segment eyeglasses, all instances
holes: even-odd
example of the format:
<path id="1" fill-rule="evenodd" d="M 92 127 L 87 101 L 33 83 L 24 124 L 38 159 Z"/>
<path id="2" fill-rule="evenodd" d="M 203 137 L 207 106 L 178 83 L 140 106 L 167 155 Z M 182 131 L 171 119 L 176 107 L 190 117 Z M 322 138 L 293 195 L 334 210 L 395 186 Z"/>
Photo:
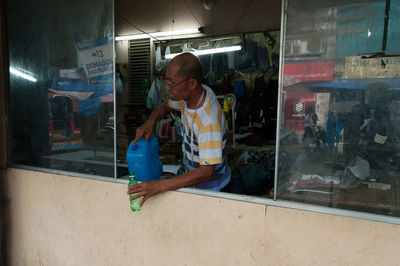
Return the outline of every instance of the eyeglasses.
<path id="1" fill-rule="evenodd" d="M 190 79 L 186 79 L 182 81 L 175 84 L 172 84 L 167 81 L 166 82 L 166 86 L 167 86 L 171 89 L 178 86 L 183 83 L 189 80 Z"/>

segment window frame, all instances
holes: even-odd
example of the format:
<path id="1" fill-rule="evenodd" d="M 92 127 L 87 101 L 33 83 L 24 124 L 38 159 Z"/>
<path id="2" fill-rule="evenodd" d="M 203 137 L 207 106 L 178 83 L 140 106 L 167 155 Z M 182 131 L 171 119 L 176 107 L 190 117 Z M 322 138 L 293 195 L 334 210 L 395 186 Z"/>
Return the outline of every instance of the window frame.
<path id="1" fill-rule="evenodd" d="M 6 18 L 5 5 L 4 1 L 1 1 L 0 6 L 0 71 L 0 147 L 5 147 L 0 150 L 0 168 L 7 168 L 10 164 L 9 148 L 8 127 L 8 107 L 9 89 L 10 91 L 9 82 L 9 73 L 8 68 L 9 64 L 8 59 L 8 48 L 6 44 Z"/>

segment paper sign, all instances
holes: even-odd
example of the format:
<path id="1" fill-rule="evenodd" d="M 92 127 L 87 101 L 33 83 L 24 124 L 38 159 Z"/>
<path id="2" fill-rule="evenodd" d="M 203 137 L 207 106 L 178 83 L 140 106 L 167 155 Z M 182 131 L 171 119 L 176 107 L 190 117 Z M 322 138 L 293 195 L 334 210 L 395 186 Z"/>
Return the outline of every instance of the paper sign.
<path id="1" fill-rule="evenodd" d="M 383 136 L 378 134 L 376 134 L 374 140 L 376 143 L 380 144 L 384 144 L 387 139 L 387 136 Z"/>
<path id="2" fill-rule="evenodd" d="M 107 75 L 113 73 L 113 49 L 111 40 L 105 39 L 101 39 L 101 40 L 90 42 L 81 43 L 77 42 L 76 46 L 86 74 L 89 81 L 95 77 Z"/>
<path id="3" fill-rule="evenodd" d="M 345 64 L 345 69 L 344 78 L 381 78 L 398 77 L 400 69 L 400 57 L 397 56 L 393 57 L 367 58 L 363 58 L 359 56 L 352 57 L 346 57 Z"/>

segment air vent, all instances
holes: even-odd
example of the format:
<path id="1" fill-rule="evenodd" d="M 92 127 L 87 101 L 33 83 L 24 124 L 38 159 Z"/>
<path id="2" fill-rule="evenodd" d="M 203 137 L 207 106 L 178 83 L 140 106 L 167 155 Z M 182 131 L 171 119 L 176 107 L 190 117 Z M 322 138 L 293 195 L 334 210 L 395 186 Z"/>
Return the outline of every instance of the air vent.
<path id="1" fill-rule="evenodd" d="M 142 87 L 142 83 L 145 78 L 150 82 L 151 73 L 150 72 L 150 39 L 146 39 L 142 40 L 129 40 L 129 76 L 130 86 L 129 99 L 129 103 L 140 109 L 145 109 L 144 92 Z"/>

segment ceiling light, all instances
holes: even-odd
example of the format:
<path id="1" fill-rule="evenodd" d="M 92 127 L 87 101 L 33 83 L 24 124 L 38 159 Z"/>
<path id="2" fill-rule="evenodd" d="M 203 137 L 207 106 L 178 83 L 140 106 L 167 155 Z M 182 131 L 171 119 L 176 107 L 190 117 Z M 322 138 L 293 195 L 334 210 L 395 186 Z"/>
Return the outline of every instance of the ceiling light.
<path id="1" fill-rule="evenodd" d="M 169 31 L 161 32 L 157 32 L 146 34 L 138 34 L 123 36 L 119 36 L 115 37 L 115 41 L 127 40 L 144 39 L 154 37 L 162 37 L 173 36 L 191 34 L 200 33 L 200 32 L 199 28 L 190 28 L 192 29 L 188 29 Z"/>
<path id="2" fill-rule="evenodd" d="M 197 50 L 189 52 L 197 56 L 199 55 L 212 54 L 227 52 L 229 52 L 241 50 L 241 46 L 239 45 L 235 45 L 237 46 L 231 46 L 219 48 L 208 49 L 202 50 Z M 171 54 L 165 55 L 166 60 L 167 59 L 170 59 L 182 53 L 173 53 L 175 54 Z"/>
<path id="3" fill-rule="evenodd" d="M 26 74 L 27 73 L 31 74 L 31 73 L 25 70 L 21 69 L 22 71 L 16 69 L 10 66 L 9 70 L 10 72 L 11 73 L 15 75 L 25 79 L 33 82 L 37 82 L 37 79 L 34 77 L 30 75 Z"/>

